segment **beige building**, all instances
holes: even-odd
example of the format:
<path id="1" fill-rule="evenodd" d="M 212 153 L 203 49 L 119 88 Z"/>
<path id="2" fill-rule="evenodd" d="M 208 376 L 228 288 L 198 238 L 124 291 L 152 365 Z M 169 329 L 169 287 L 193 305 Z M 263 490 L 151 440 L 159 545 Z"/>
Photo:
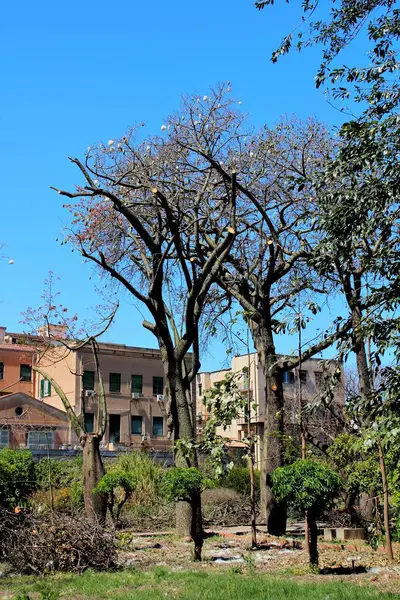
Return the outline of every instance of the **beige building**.
<path id="1" fill-rule="evenodd" d="M 222 382 L 227 373 L 239 373 L 238 385 L 242 394 L 248 396 L 250 393 L 251 403 L 257 407 L 251 410 L 251 423 L 254 433 L 261 434 L 264 426 L 265 404 L 265 379 L 262 368 L 256 353 L 233 357 L 230 369 L 226 369 L 210 372 L 203 372 L 197 375 L 197 414 L 198 432 L 201 436 L 202 426 L 209 416 L 203 401 L 204 392 Z M 299 422 L 299 398 L 300 390 L 299 377 L 301 381 L 301 397 L 303 406 L 312 402 L 320 396 L 325 382 L 338 367 L 337 361 L 312 358 L 306 361 L 301 365 L 301 369 L 297 368 L 282 373 L 285 403 L 285 430 L 290 435 L 297 435 Z M 217 430 L 219 434 L 229 439 L 233 447 L 244 446 L 241 442 L 248 434 L 248 421 L 244 414 L 235 419 L 226 430 Z M 310 418 L 310 425 L 313 435 L 323 435 L 323 431 L 332 425 L 331 415 L 325 410 L 319 410 L 317 415 Z M 334 405 L 337 411 L 342 412 L 344 405 L 344 386 L 340 383 L 335 387 Z M 260 444 L 256 442 L 256 449 L 257 463 L 260 459 Z"/>
<path id="2" fill-rule="evenodd" d="M 145 446 L 155 450 L 167 450 L 171 446 L 167 429 L 164 390 L 164 373 L 159 351 L 110 343 L 98 343 L 100 369 L 104 385 L 107 403 L 107 427 L 104 439 L 104 445 L 111 449 L 121 446 L 139 449 Z M 93 431 L 97 426 L 98 392 L 98 384 L 92 351 L 89 347 L 73 352 L 66 351 L 62 346 L 58 346 L 45 354 L 40 360 L 40 365 L 44 372 L 50 375 L 65 392 L 76 414 L 82 418 L 84 413 L 88 431 Z M 62 402 L 49 383 L 39 376 L 37 382 L 36 396 L 55 407 L 62 409 Z M 71 430 L 71 442 L 74 443 L 74 435 Z"/>
<path id="3" fill-rule="evenodd" d="M 100 367 L 105 389 L 107 404 L 107 428 L 103 443 L 105 447 L 111 450 L 121 446 L 139 449 L 144 447 L 162 451 L 172 449 L 167 428 L 166 401 L 164 394 L 164 372 L 159 350 L 100 342 L 98 346 Z M 62 332 L 58 334 L 59 341 L 53 340 L 43 349 L 43 337 L 24 336 L 20 334 L 8 334 L 5 345 L 10 348 L 28 348 L 32 363 L 32 347 L 36 350 L 33 360 L 43 371 L 54 379 L 64 392 L 76 414 L 85 419 L 89 432 L 97 427 L 97 414 L 98 384 L 92 351 L 90 347 L 84 347 L 76 351 L 70 351 L 63 345 Z M 32 379 L 30 392 L 35 399 L 60 411 L 65 412 L 64 406 L 50 383 L 37 373 Z M 68 428 L 67 445 L 74 446 L 79 443 L 69 423 Z M 58 438 L 54 437 L 54 448 Z"/>

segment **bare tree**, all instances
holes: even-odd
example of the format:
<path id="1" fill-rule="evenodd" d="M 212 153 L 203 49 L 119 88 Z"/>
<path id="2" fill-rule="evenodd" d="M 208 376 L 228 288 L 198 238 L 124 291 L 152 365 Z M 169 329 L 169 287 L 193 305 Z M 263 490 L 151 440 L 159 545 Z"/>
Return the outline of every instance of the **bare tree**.
<path id="1" fill-rule="evenodd" d="M 323 126 L 310 119 L 307 123 L 285 119 L 273 129 L 265 128 L 253 134 L 239 129 L 241 124 L 238 119 L 231 127 L 236 134 L 235 148 L 226 156 L 217 155 L 208 139 L 206 131 L 197 132 L 193 140 L 180 140 L 182 147 L 189 151 L 195 151 L 206 159 L 217 173 L 216 185 L 227 185 L 232 167 L 236 170 L 238 195 L 237 224 L 238 235 L 219 273 L 219 285 L 241 305 L 245 319 L 252 333 L 253 340 L 265 375 L 265 399 L 264 432 L 262 439 L 261 488 L 261 516 L 268 524 L 270 533 L 280 534 L 285 531 L 285 514 L 283 508 L 277 506 L 271 492 L 270 477 L 274 469 L 283 464 L 282 436 L 284 424 L 284 402 L 282 380 L 282 371 L 291 369 L 334 343 L 351 325 L 350 320 L 334 327 L 311 344 L 303 343 L 301 355 L 291 358 L 281 358 L 276 355 L 275 340 L 276 334 L 285 331 L 285 314 L 300 291 L 309 290 L 316 296 L 326 293 L 326 288 L 320 284 L 307 264 L 319 236 L 315 223 L 317 207 L 313 187 L 310 181 L 312 173 L 321 169 L 333 146 Z M 315 299 L 307 304 L 310 311 L 318 310 Z M 205 240 L 211 250 L 215 246 L 205 231 Z M 192 120 L 196 116 L 193 108 Z"/>
<path id="2" fill-rule="evenodd" d="M 103 495 L 92 492 L 105 472 L 100 452 L 100 444 L 105 434 L 107 423 L 107 404 L 98 355 L 97 338 L 104 334 L 113 321 L 118 305 L 114 306 L 109 314 L 102 319 L 102 323 L 92 327 L 98 330 L 96 334 L 89 335 L 85 326 L 79 327 L 77 314 L 69 316 L 68 309 L 58 302 L 59 293 L 56 289 L 56 278 L 51 271 L 45 282 L 45 288 L 42 297 L 42 306 L 35 308 L 28 308 L 24 315 L 24 322 L 29 328 L 29 332 L 24 341 L 35 348 L 35 355 L 32 369 L 49 382 L 61 401 L 72 428 L 78 438 L 83 450 L 83 479 L 85 511 L 89 518 L 104 522 L 106 517 L 106 500 Z M 81 415 L 76 414 L 65 392 L 51 374 L 53 366 L 61 362 L 68 362 L 69 354 L 91 347 L 98 386 L 97 417 L 95 431 L 88 431 L 85 416 L 85 397 L 82 393 L 81 406 Z"/>
<path id="3" fill-rule="evenodd" d="M 237 233 L 235 220 L 237 188 L 235 170 L 231 169 L 228 180 L 216 185 L 217 172 L 207 159 L 181 140 L 191 140 L 199 129 L 207 130 L 215 152 L 228 152 L 234 141 L 232 126 L 238 119 L 227 103 L 217 108 L 223 97 L 218 90 L 211 98 L 184 99 L 181 113 L 166 120 L 161 136 L 141 138 L 141 125 L 119 140 L 112 140 L 89 150 L 84 163 L 75 157 L 69 160 L 78 167 L 85 183 L 74 192 L 57 190 L 60 194 L 78 201 L 69 206 L 72 213 L 72 226 L 66 238 L 88 259 L 126 291 L 149 312 L 150 318 L 144 320 L 143 326 L 153 333 L 159 345 L 165 372 L 168 424 L 174 440 L 176 463 L 181 466 L 198 466 L 195 445 L 195 413 L 191 395 L 191 385 L 200 367 L 199 348 L 199 322 L 211 287 Z M 206 252 L 202 237 L 205 229 L 213 242 L 213 248 Z M 185 519 L 181 515 L 178 519 L 181 531 L 189 532 L 190 516 Z M 193 109 L 196 104 L 199 117 L 193 119 Z"/>

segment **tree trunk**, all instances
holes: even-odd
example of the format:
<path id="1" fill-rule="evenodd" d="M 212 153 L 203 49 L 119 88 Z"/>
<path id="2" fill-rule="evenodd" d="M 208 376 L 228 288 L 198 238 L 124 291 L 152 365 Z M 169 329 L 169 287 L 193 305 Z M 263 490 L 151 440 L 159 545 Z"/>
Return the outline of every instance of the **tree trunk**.
<path id="1" fill-rule="evenodd" d="M 199 494 L 194 496 L 191 505 L 191 537 L 194 543 L 194 548 L 193 557 L 194 561 L 202 561 L 203 534 L 202 526 L 201 503 L 201 495 Z"/>
<path id="2" fill-rule="evenodd" d="M 106 519 L 107 504 L 105 496 L 100 494 L 94 494 L 93 490 L 105 473 L 105 471 L 100 453 L 100 438 L 96 435 L 86 434 L 81 441 L 83 448 L 83 476 L 84 498 L 85 510 L 86 514 L 90 519 L 97 520 L 104 523 Z"/>
<path id="3" fill-rule="evenodd" d="M 267 524 L 269 534 L 275 535 L 284 535 L 286 530 L 286 509 L 283 505 L 276 502 L 271 486 L 271 477 L 274 470 L 284 464 L 282 441 L 282 435 L 284 430 L 283 405 L 283 388 L 280 370 L 268 368 L 272 361 L 271 356 L 264 371 L 266 384 L 265 389 L 265 410 L 260 483 L 261 501 L 261 520 Z"/>
<path id="4" fill-rule="evenodd" d="M 386 469 L 382 445 L 380 437 L 378 440 L 378 444 L 379 458 L 382 481 L 383 488 L 384 508 L 384 522 L 385 532 L 386 548 L 387 556 L 390 561 L 394 560 L 390 529 L 389 506 L 389 494 L 387 484 Z"/>
<path id="5" fill-rule="evenodd" d="M 317 542 L 318 544 L 317 533 L 318 535 L 317 525 L 314 513 L 312 510 L 307 510 L 307 519 L 310 538 L 309 545 L 309 558 L 311 566 L 315 567 L 318 566 L 318 549 Z"/>
<path id="6" fill-rule="evenodd" d="M 173 426 L 173 437 L 175 444 L 179 440 L 184 440 L 189 443 L 193 444 L 196 440 L 195 423 L 192 410 L 188 402 L 188 393 L 190 386 L 185 380 L 177 364 L 174 365 L 169 362 L 167 370 L 167 394 L 169 399 L 171 415 Z M 195 546 L 200 547 L 200 557 L 201 555 L 201 547 L 198 540 L 199 532 L 203 535 L 201 503 L 201 493 L 199 492 L 192 503 L 184 502 L 178 502 L 176 508 L 176 530 L 179 536 L 193 538 L 193 532 L 196 531 L 196 535 Z M 178 448 L 175 448 L 174 455 L 174 462 L 177 467 L 198 467 L 198 459 L 196 449 L 192 448 L 188 453 L 184 452 Z M 193 514 L 193 506 L 197 507 Z M 194 527 L 194 519 L 197 523 Z"/>

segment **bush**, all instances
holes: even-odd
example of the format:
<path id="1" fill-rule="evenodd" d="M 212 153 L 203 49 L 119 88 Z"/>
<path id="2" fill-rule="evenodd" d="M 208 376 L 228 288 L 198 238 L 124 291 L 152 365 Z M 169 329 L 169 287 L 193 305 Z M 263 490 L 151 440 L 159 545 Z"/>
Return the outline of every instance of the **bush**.
<path id="1" fill-rule="evenodd" d="M 0 451 L 0 504 L 5 507 L 11 508 L 23 503 L 36 488 L 36 482 L 35 465 L 30 451 L 26 450 L 13 450 L 5 448 Z"/>
<path id="2" fill-rule="evenodd" d="M 127 501 L 132 495 L 136 488 L 137 484 L 136 476 L 131 472 L 123 471 L 119 469 L 112 469 L 103 476 L 93 491 L 93 493 L 105 495 L 111 516 L 116 525 L 118 522 L 122 508 Z"/>
<path id="3" fill-rule="evenodd" d="M 341 485 L 341 481 L 338 475 L 322 463 L 312 460 L 299 460 L 292 464 L 284 467 L 277 468 L 272 475 L 273 489 L 276 498 L 278 502 L 284 502 L 295 509 L 304 513 L 306 511 L 312 511 L 316 516 L 331 506 L 335 497 L 338 493 Z"/>
<path id="4" fill-rule="evenodd" d="M 12 568 L 20 573 L 38 575 L 58 571 L 81 573 L 89 568 L 97 570 L 108 570 L 116 564 L 116 553 L 113 533 L 106 530 L 103 525 L 91 521 L 81 514 L 68 515 L 60 514 L 55 518 L 50 515 L 35 516 L 31 514 L 16 514 L 6 512 L 3 516 L 0 526 L 0 558 L 8 562 Z"/>
<path id="5" fill-rule="evenodd" d="M 246 467 L 233 467 L 230 471 L 225 474 L 219 481 L 220 487 L 231 489 L 241 494 L 250 495 L 250 470 Z M 260 475 L 259 471 L 255 471 L 255 482 L 256 492 L 259 492 L 260 486 Z"/>
<path id="6" fill-rule="evenodd" d="M 194 496 L 199 493 L 203 484 L 203 476 L 199 469 L 192 467 L 173 467 L 166 472 L 163 479 L 163 488 L 165 496 L 169 501 L 182 501 L 191 502 Z"/>
<path id="7" fill-rule="evenodd" d="M 38 489 L 48 490 L 50 486 L 50 476 L 51 478 L 52 486 L 55 488 L 71 488 L 76 481 L 82 482 L 82 462 L 81 458 L 68 460 L 59 460 L 46 458 L 42 458 L 36 465 L 35 469 Z"/>
<path id="8" fill-rule="evenodd" d="M 152 506 L 159 503 L 162 495 L 161 484 L 163 476 L 163 468 L 150 457 L 144 453 L 138 452 L 131 452 L 121 456 L 117 461 L 115 465 L 115 469 L 126 473 L 135 478 L 137 482 L 136 488 L 132 497 L 132 504 L 144 506 Z"/>

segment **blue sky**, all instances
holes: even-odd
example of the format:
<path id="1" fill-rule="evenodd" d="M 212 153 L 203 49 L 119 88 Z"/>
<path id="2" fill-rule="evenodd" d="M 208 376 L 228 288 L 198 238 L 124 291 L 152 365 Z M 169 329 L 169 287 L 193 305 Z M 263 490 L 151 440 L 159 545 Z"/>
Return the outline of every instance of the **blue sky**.
<path id="1" fill-rule="evenodd" d="M 49 186 L 70 188 L 79 181 L 77 172 L 66 159 L 70 155 L 83 156 L 86 148 L 95 142 L 119 136 L 133 123 L 145 120 L 149 132 L 158 132 L 164 116 L 178 108 L 181 93 L 206 93 L 209 86 L 221 81 L 230 81 L 234 92 L 254 125 L 272 124 L 283 114 L 296 114 L 303 118 L 313 115 L 331 125 L 339 124 L 343 116 L 326 102 L 322 92 L 315 89 L 313 81 L 320 53 L 315 49 L 300 55 L 293 53 L 275 66 L 269 61 L 270 53 L 298 19 L 294 6 L 282 2 L 261 12 L 256 11 L 251 0 L 204 0 L 200 3 L 173 1 L 134 2 L 123 0 L 115 3 L 96 1 L 56 3 L 45 1 L 34 3 L 26 1 L 3 5 L 0 36 L 2 93 L 0 102 L 1 158 L 1 241 L 6 245 L 2 252 L 6 259 L 0 261 L 0 324 L 11 330 L 21 330 L 21 313 L 28 306 L 38 306 L 47 272 L 51 270 L 59 277 L 63 303 L 83 316 L 90 315 L 91 308 L 98 303 L 90 270 L 72 250 L 55 242 L 69 215 L 62 208 L 62 200 Z M 155 346 L 153 336 L 141 328 L 141 314 L 125 299 L 115 324 L 107 334 L 107 340 L 136 345 Z M 216 342 L 203 362 L 203 368 L 216 368 L 225 362 L 223 348 Z M 284 351 L 295 345 L 289 340 L 283 340 L 277 350 Z M 332 311 L 337 312 L 337 303 L 333 302 Z"/>

